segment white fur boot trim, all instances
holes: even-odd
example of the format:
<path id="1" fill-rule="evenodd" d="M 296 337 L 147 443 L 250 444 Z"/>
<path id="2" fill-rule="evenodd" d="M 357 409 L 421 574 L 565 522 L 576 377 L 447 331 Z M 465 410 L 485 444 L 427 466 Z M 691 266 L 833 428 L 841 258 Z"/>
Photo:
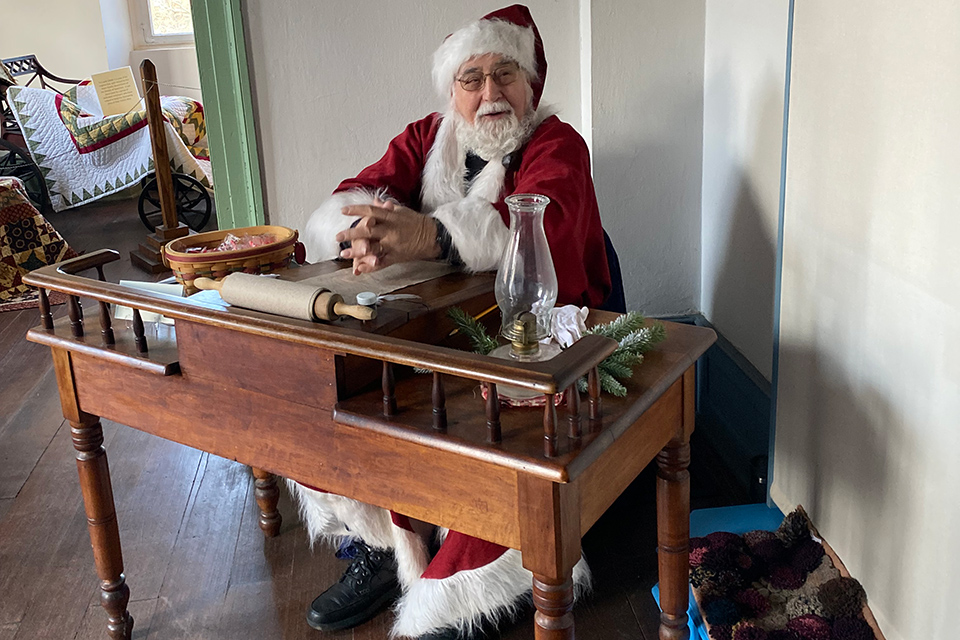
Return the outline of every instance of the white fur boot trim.
<path id="1" fill-rule="evenodd" d="M 390 636 L 414 638 L 449 627 L 456 628 L 466 633 L 478 629 L 484 618 L 495 623 L 504 616 L 513 617 L 519 610 L 522 596 L 532 590 L 532 573 L 523 567 L 519 550 L 508 549 L 504 554 L 489 564 L 471 570 L 461 571 L 445 579 L 420 579 L 410 586 L 395 607 L 396 619 Z M 582 558 L 574 567 L 573 574 L 576 599 L 590 588 L 591 576 L 586 561 Z"/>
<path id="2" fill-rule="evenodd" d="M 393 551 L 398 564 L 398 577 L 403 588 L 407 588 L 422 575 L 429 561 L 426 543 L 413 532 L 393 524 L 389 511 L 335 494 L 315 491 L 288 479 L 286 485 L 298 504 L 300 516 L 306 527 L 310 544 L 322 539 L 336 545 L 346 537 L 358 537 L 371 547 Z"/>
<path id="3" fill-rule="evenodd" d="M 306 247 L 306 259 L 312 263 L 335 259 L 339 256 L 339 244 L 335 239 L 336 234 L 350 227 L 357 217 L 342 215 L 341 210 L 344 206 L 371 204 L 375 199 L 388 200 L 385 188 L 375 191 L 364 189 L 354 189 L 334 194 L 320 205 L 311 215 L 303 229 L 300 239 Z"/>

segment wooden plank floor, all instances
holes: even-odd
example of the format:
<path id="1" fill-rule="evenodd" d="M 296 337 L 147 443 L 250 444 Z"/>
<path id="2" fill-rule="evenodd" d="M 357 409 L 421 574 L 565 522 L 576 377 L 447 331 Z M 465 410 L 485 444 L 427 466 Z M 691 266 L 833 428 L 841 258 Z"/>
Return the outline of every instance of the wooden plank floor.
<path id="1" fill-rule="evenodd" d="M 209 640 L 386 639 L 392 618 L 389 612 L 353 631 L 321 634 L 307 627 L 302 613 L 313 597 L 338 578 L 344 566 L 327 547 L 310 548 L 288 495 L 282 492 L 280 506 L 284 522 L 280 536 L 266 541 L 258 528 L 252 478 L 244 466 L 105 421 L 104 431 L 116 502 L 136 640 L 202 639 Z M 0 640 L 105 639 L 105 623 L 77 479 L 69 427 L 62 418 L 48 349 L 25 341 L 26 330 L 38 323 L 36 309 L 0 314 Z M 656 640 L 659 615 L 649 589 L 656 583 L 654 469 L 648 468 L 585 537 L 582 545 L 594 573 L 595 591 L 576 607 L 578 638 Z M 108 279 L 150 279 L 130 265 L 128 253 L 146 233 L 137 218 L 135 199 L 97 203 L 47 217 L 78 252 L 108 247 L 120 250 L 124 260 L 106 267 Z M 734 503 L 740 499 L 712 452 L 704 451 L 694 435 L 692 468 L 694 508 Z M 532 638 L 532 610 L 518 620 L 503 625 L 498 635 L 505 640 Z M 64 305 L 55 308 L 57 318 L 65 314 Z"/>

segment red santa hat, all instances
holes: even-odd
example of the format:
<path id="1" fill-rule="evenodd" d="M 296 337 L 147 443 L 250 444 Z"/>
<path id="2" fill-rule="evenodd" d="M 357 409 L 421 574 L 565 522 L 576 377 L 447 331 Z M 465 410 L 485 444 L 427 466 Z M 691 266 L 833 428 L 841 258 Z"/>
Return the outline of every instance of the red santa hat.
<path id="1" fill-rule="evenodd" d="M 478 21 L 467 25 L 449 35 L 435 53 L 433 63 L 433 78 L 436 91 L 444 98 L 449 98 L 457 72 L 464 62 L 475 56 L 491 53 L 501 54 L 516 61 L 528 75 L 533 92 L 533 107 L 537 108 L 542 94 L 547 68 L 541 37 L 528 8 L 523 5 L 517 4 L 489 13 Z"/>

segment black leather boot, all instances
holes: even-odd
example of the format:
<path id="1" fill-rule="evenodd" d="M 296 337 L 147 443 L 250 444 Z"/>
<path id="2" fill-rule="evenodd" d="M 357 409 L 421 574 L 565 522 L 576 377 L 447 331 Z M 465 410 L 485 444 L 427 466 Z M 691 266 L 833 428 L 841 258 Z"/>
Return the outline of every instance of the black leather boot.
<path id="1" fill-rule="evenodd" d="M 397 577 L 397 564 L 392 552 L 372 549 L 359 539 L 341 547 L 337 557 L 353 559 L 339 581 L 321 594 L 313 601 L 307 612 L 307 622 L 314 629 L 326 631 L 349 629 L 371 619 L 394 602 L 399 596 L 401 591 Z"/>

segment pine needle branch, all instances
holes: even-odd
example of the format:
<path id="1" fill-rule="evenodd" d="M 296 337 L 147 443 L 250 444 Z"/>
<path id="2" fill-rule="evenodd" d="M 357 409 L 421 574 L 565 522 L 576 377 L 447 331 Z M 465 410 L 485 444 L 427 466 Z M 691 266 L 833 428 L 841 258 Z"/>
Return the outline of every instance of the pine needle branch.
<path id="1" fill-rule="evenodd" d="M 468 337 L 475 352 L 486 355 L 491 351 L 499 346 L 498 342 L 486 332 L 485 327 L 475 318 L 458 307 L 451 307 L 448 311 L 448 315 L 455 324 L 458 330 Z"/>
<path id="2" fill-rule="evenodd" d="M 661 322 L 656 321 L 645 327 L 645 317 L 640 312 L 629 312 L 610 322 L 587 329 L 586 333 L 608 337 L 617 341 L 620 346 L 598 366 L 599 379 L 601 390 L 618 397 L 626 396 L 627 389 L 619 380 L 628 380 L 633 376 L 633 368 L 643 363 L 643 354 L 649 351 L 666 338 L 666 328 Z M 482 324 L 460 308 L 454 307 L 448 310 L 448 315 L 463 334 L 467 336 L 475 352 L 485 355 L 500 345 L 497 340 L 489 335 Z M 587 378 L 583 377 L 577 383 L 580 392 L 588 392 Z"/>

